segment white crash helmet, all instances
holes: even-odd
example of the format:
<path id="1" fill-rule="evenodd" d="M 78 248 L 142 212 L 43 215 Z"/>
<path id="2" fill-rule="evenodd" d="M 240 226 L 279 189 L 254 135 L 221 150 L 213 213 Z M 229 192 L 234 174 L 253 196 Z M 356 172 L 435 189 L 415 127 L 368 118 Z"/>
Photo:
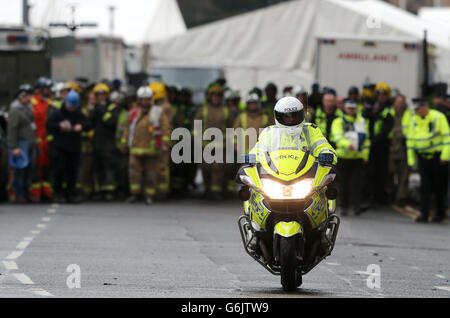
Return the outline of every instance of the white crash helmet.
<path id="1" fill-rule="evenodd" d="M 153 91 L 147 86 L 143 86 L 138 89 L 137 94 L 138 99 L 150 98 L 150 100 L 153 96 Z"/>
<path id="2" fill-rule="evenodd" d="M 305 122 L 304 106 L 297 98 L 293 97 L 284 97 L 277 102 L 274 108 L 274 116 L 277 127 L 284 128 L 302 128 Z"/>

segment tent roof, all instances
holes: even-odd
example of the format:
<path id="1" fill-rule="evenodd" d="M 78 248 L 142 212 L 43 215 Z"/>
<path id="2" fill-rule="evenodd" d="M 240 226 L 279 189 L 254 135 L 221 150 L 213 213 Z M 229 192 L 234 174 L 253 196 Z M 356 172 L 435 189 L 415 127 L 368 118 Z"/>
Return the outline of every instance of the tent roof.
<path id="1" fill-rule="evenodd" d="M 192 29 L 183 35 L 152 45 L 152 58 L 162 63 L 179 64 L 195 64 L 221 66 L 225 67 L 268 68 L 289 70 L 300 69 L 310 73 L 313 68 L 316 45 L 315 36 L 319 34 L 351 34 L 360 36 L 369 35 L 398 38 L 403 37 L 422 39 L 424 30 L 428 29 L 428 40 L 439 47 L 450 48 L 450 44 L 444 32 L 421 20 L 416 16 L 392 5 L 376 0 L 297 0 L 283 3 Z"/>
<path id="2" fill-rule="evenodd" d="M 141 0 L 129 0 L 125 1 L 113 0 L 77 0 L 76 22 L 93 22 L 98 23 L 98 27 L 81 29 L 76 32 L 77 36 L 87 36 L 106 35 L 110 34 L 108 6 L 116 6 L 114 35 L 122 37 L 129 44 L 140 44 L 164 39 L 171 36 L 182 34 L 187 30 L 176 0 L 159 0 L 155 1 Z M 30 23 L 36 27 L 48 27 L 50 22 L 68 22 L 71 18 L 70 5 L 75 2 L 71 0 L 29 0 L 32 7 L 30 14 Z M 22 20 L 22 1 L 0 0 L 0 19 L 2 23 L 13 24 L 20 24 Z M 69 35 L 69 31 L 62 28 L 52 28 L 50 33 L 55 36 Z"/>
<path id="3" fill-rule="evenodd" d="M 445 31 L 447 35 L 447 40 L 450 41 L 450 8 L 436 7 L 423 7 L 419 9 L 418 15 L 421 20 L 425 22 L 433 25 L 437 28 L 442 28 L 440 29 Z"/>
<path id="4" fill-rule="evenodd" d="M 337 3 L 343 6 L 367 17 L 372 17 L 379 20 L 381 24 L 385 24 L 390 27 L 415 37 L 423 38 L 424 30 L 428 30 L 428 39 L 430 43 L 445 48 L 450 48 L 450 31 L 447 27 L 447 30 L 438 29 L 435 24 L 420 18 L 416 15 L 383 1 L 375 0 L 362 0 L 350 1 L 328 0 Z"/>

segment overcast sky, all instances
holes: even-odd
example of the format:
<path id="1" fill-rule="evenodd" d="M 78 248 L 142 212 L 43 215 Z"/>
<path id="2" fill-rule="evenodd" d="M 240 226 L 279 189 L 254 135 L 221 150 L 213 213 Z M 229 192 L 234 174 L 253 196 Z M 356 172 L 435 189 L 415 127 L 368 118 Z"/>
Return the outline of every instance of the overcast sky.
<path id="1" fill-rule="evenodd" d="M 115 35 L 123 37 L 127 43 L 136 44 L 162 39 L 172 35 L 183 33 L 186 29 L 185 25 L 177 4 L 176 0 L 52 0 L 28 0 L 32 6 L 30 21 L 33 26 L 46 27 L 51 22 L 67 22 L 71 20 L 71 4 L 77 4 L 75 19 L 77 23 L 84 22 L 97 22 L 99 27 L 77 31 L 77 35 L 85 35 L 110 34 L 110 17 L 108 6 L 115 6 Z M 22 0 L 0 0 L 0 24 L 17 24 L 22 22 Z M 64 29 L 53 29 L 52 34 L 56 36 L 70 33 Z"/>

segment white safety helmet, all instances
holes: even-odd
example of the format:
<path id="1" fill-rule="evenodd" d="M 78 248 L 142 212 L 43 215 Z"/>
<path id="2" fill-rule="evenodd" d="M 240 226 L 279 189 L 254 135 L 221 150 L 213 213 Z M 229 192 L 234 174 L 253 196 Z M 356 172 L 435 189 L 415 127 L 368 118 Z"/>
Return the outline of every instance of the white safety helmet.
<path id="1" fill-rule="evenodd" d="M 124 94 L 121 92 L 117 91 L 113 91 L 111 94 L 110 99 L 111 101 L 116 103 L 120 103 L 122 102 L 124 98 Z"/>
<path id="2" fill-rule="evenodd" d="M 252 93 L 247 96 L 246 101 L 247 103 L 251 102 L 255 102 L 260 103 L 260 99 L 258 95 L 259 94 L 253 93 Z"/>
<path id="3" fill-rule="evenodd" d="M 137 94 L 138 99 L 149 98 L 151 99 L 153 96 L 153 91 L 147 86 L 143 86 L 138 89 Z"/>
<path id="4" fill-rule="evenodd" d="M 284 97 L 277 102 L 274 108 L 274 114 L 276 126 L 282 128 L 300 128 L 304 125 L 305 121 L 304 106 L 297 98 L 293 97 Z"/>
<path id="5" fill-rule="evenodd" d="M 224 99 L 227 100 L 231 100 L 241 98 L 239 90 L 230 90 L 232 89 L 225 91 L 224 95 Z"/>
<path id="6" fill-rule="evenodd" d="M 53 93 L 55 93 L 56 98 L 60 98 L 62 96 L 60 95 L 63 90 L 71 90 L 71 87 L 69 86 L 64 82 L 59 82 L 55 84 L 54 84 L 51 89 Z"/>
<path id="7" fill-rule="evenodd" d="M 306 89 L 302 86 L 298 85 L 299 86 L 294 86 L 293 91 L 293 96 L 298 97 L 296 96 L 302 95 L 307 93 Z"/>

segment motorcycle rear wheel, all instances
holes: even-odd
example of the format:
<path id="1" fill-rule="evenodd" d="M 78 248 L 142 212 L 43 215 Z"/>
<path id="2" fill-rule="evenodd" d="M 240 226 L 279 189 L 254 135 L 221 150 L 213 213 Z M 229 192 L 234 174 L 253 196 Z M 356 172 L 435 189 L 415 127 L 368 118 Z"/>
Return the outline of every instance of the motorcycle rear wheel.
<path id="1" fill-rule="evenodd" d="M 297 255 L 295 238 L 293 237 L 288 238 L 282 237 L 280 239 L 280 254 L 281 276 L 281 282 L 284 292 L 291 292 L 295 291 L 300 284 L 302 280 L 301 275 L 297 273 Z"/>

